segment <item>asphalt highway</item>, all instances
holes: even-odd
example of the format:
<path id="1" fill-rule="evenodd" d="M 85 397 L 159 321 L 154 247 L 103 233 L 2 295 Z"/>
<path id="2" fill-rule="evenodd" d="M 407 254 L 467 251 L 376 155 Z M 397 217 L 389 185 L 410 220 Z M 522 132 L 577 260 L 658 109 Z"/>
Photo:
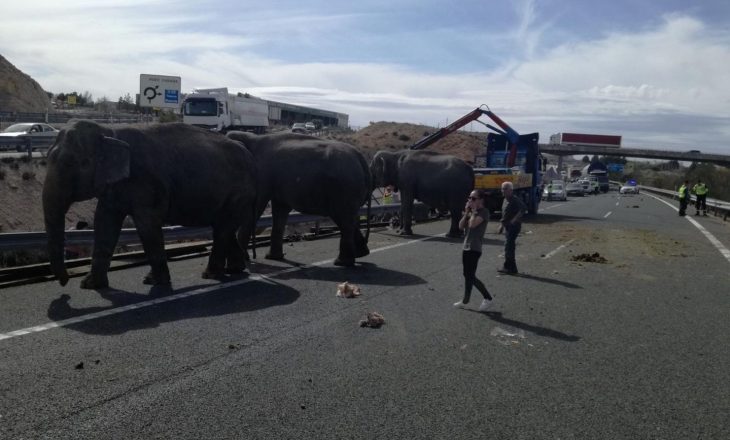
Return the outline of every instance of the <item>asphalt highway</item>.
<path id="1" fill-rule="evenodd" d="M 111 290 L 85 291 L 75 277 L 65 288 L 50 282 L 0 290 L 0 439 L 420 439 L 463 438 L 530 439 L 730 439 L 730 225 L 712 217 L 682 218 L 670 204 L 645 194 L 621 197 L 614 193 L 543 203 L 539 215 L 525 222 L 517 245 L 519 276 L 498 276 L 503 240 L 494 221 L 488 225 L 486 246 L 477 273 L 496 298 L 491 312 L 478 313 L 479 293 L 475 290 L 467 311 L 451 306 L 462 297 L 461 242 L 443 237 L 448 228 L 446 221 L 415 225 L 413 237 L 401 237 L 384 228 L 370 234 L 371 254 L 352 270 L 333 266 L 338 239 L 296 242 L 285 248 L 288 261 L 255 260 L 251 276 L 222 283 L 199 278 L 206 261 L 200 258 L 171 261 L 173 290 L 151 289 L 141 283 L 147 267 L 110 272 Z M 336 297 L 337 284 L 345 280 L 362 287 L 362 296 L 350 299 Z M 370 310 L 382 314 L 387 322 L 378 330 L 358 325 Z"/>

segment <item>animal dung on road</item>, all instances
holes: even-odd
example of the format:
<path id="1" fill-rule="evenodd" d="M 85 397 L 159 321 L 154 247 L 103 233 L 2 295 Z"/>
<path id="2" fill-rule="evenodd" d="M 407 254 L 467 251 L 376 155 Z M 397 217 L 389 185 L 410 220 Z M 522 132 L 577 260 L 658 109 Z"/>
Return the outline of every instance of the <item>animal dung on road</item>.
<path id="1" fill-rule="evenodd" d="M 607 263 L 608 261 L 597 252 L 592 253 L 594 254 L 582 253 L 584 254 L 575 255 L 571 257 L 571 261 L 593 262 L 594 263 Z"/>
<path id="2" fill-rule="evenodd" d="M 343 282 L 345 283 L 338 284 L 336 296 L 346 298 L 353 298 L 357 297 L 361 295 L 361 291 L 358 285 L 351 284 L 347 281 Z"/>
<path id="3" fill-rule="evenodd" d="M 383 316 L 376 312 L 368 312 L 366 318 L 366 319 L 360 321 L 360 326 L 362 327 L 379 328 L 386 322 Z"/>

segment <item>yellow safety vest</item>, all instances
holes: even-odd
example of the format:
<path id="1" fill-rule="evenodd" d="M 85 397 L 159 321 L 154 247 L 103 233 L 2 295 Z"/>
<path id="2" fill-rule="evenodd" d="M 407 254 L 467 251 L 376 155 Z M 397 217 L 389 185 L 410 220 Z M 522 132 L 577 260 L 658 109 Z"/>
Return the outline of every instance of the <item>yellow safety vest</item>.
<path id="1" fill-rule="evenodd" d="M 694 191 L 696 195 L 703 195 L 707 194 L 708 190 L 707 186 L 703 183 L 699 184 L 694 185 L 693 190 Z"/>
<path id="2" fill-rule="evenodd" d="M 687 193 L 687 188 L 684 184 L 678 189 L 679 199 L 683 199 L 686 197 Z"/>

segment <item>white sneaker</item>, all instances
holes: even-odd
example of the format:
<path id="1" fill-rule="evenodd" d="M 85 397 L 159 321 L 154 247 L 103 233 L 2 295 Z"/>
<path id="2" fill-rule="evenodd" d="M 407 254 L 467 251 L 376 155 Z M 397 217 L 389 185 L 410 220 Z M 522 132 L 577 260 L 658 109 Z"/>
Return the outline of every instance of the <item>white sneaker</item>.
<path id="1" fill-rule="evenodd" d="M 479 312 L 484 312 L 488 310 L 491 306 L 493 302 L 493 300 L 490 300 L 484 299 L 478 309 Z"/>
<path id="2" fill-rule="evenodd" d="M 463 303 L 463 301 L 459 301 L 453 304 L 453 306 L 457 308 L 461 308 L 462 309 L 466 307 L 466 304 Z"/>

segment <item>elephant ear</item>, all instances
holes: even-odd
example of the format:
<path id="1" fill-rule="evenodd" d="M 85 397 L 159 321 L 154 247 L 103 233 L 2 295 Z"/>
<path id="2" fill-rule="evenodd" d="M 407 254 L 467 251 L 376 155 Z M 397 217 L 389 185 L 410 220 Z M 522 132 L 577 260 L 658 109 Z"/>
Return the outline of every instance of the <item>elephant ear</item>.
<path id="1" fill-rule="evenodd" d="M 130 173 L 130 144 L 113 137 L 103 136 L 102 141 L 96 152 L 96 166 L 94 184 L 98 194 L 102 191 L 105 186 L 120 181 L 129 177 Z"/>

